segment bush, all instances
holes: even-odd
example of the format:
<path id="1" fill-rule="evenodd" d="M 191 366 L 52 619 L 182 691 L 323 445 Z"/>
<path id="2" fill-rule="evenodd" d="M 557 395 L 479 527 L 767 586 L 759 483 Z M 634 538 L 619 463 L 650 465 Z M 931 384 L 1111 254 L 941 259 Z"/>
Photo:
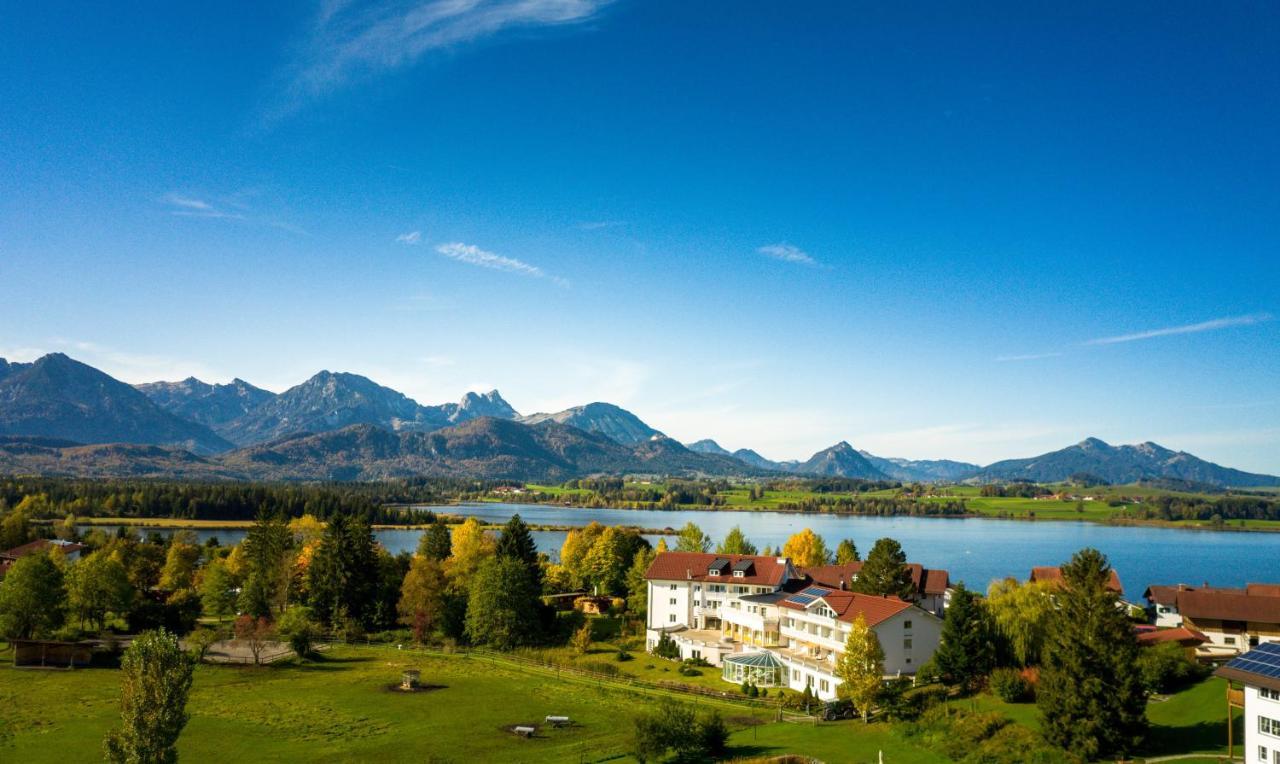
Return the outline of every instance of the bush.
<path id="1" fill-rule="evenodd" d="M 1163 643 L 1141 650 L 1138 659 L 1138 665 L 1144 684 L 1149 692 L 1166 694 L 1175 691 L 1204 677 L 1207 673 L 1206 669 L 1187 656 L 1183 648 L 1175 643 Z"/>
<path id="2" fill-rule="evenodd" d="M 280 637 L 286 640 L 299 658 L 305 658 L 312 652 L 313 644 L 320 635 L 320 628 L 312 619 L 311 610 L 305 606 L 295 605 L 287 609 L 281 616 L 277 624 L 277 631 Z"/>
<path id="3" fill-rule="evenodd" d="M 616 654 L 615 659 L 618 662 L 624 662 L 628 661 L 633 660 L 633 656 L 625 650 L 620 649 Z"/>
<path id="4" fill-rule="evenodd" d="M 653 650 L 654 655 L 672 660 L 678 660 L 680 657 L 679 647 L 671 637 L 667 634 L 663 632 Z"/>
<path id="5" fill-rule="evenodd" d="M 1001 668 L 995 670 L 990 677 L 990 685 L 992 692 L 1002 700 L 1009 703 L 1021 703 L 1030 702 L 1034 697 L 1034 690 L 1030 682 L 1017 669 L 1009 668 Z"/>
<path id="6" fill-rule="evenodd" d="M 936 663 L 932 658 L 918 667 L 915 678 L 918 685 L 923 685 L 939 683 L 941 675 Z"/>
<path id="7" fill-rule="evenodd" d="M 693 667 L 706 668 L 712 668 L 711 664 L 704 658 L 699 657 L 697 658 L 689 658 L 684 660 L 685 665 Z"/>
<path id="8" fill-rule="evenodd" d="M 698 669 L 690 665 L 684 664 L 678 669 L 678 673 L 683 676 L 692 677 L 701 676 L 702 672 Z"/>
<path id="9" fill-rule="evenodd" d="M 678 761 L 709 761 L 722 758 L 727 751 L 728 729 L 718 711 L 698 716 L 686 706 L 668 702 L 661 707 L 656 714 L 646 715 L 636 718 L 634 722 L 632 753 L 641 763 L 662 760 L 672 751 Z"/>

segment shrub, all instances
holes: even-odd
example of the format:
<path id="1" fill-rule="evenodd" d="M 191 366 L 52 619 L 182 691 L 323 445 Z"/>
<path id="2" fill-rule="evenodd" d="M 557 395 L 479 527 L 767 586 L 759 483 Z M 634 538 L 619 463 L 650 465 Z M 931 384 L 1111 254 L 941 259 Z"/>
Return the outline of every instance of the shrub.
<path id="1" fill-rule="evenodd" d="M 710 668 L 711 664 L 706 659 L 699 657 L 695 658 L 691 658 L 685 659 L 684 663 L 688 666 L 703 668 Z"/>
<path id="2" fill-rule="evenodd" d="M 1009 668 L 1002 668 L 994 670 L 990 677 L 990 685 L 992 692 L 1002 700 L 1009 703 L 1023 703 L 1033 701 L 1034 693 L 1032 685 L 1017 669 Z"/>
<path id="3" fill-rule="evenodd" d="M 1170 693 L 1204 677 L 1206 673 L 1206 669 L 1187 656 L 1182 647 L 1175 643 L 1163 643 L 1140 651 L 1138 658 L 1138 664 L 1143 682 L 1150 693 Z"/>
<path id="4" fill-rule="evenodd" d="M 628 661 L 633 660 L 633 656 L 625 650 L 619 649 L 615 656 L 615 660 L 619 662 L 624 662 Z"/>
<path id="5" fill-rule="evenodd" d="M 672 660 L 678 660 L 680 656 L 679 648 L 669 634 L 663 633 L 659 639 L 653 650 L 654 655 Z"/>
<path id="6" fill-rule="evenodd" d="M 686 664 L 681 666 L 677 671 L 681 675 L 691 677 L 699 676 L 703 673 L 698 669 Z"/>

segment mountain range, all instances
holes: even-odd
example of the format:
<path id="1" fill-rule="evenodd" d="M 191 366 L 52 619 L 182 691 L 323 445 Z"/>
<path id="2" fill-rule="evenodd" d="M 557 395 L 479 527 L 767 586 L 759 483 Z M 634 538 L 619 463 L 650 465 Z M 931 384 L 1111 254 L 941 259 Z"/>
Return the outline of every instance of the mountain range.
<path id="1" fill-rule="evenodd" d="M 915 460 L 879 457 L 842 441 L 801 461 L 772 461 L 749 449 L 728 450 L 709 438 L 683 446 L 619 406 L 599 401 L 561 411 L 522 416 L 495 390 L 482 394 L 469 392 L 458 402 L 426 406 L 360 375 L 323 371 L 278 395 L 238 379 L 226 384 L 209 384 L 196 379 L 130 385 L 62 354 L 50 354 L 28 364 L 0 360 L 0 472 L 95 476 L 144 476 L 216 479 L 367 480 L 418 475 L 456 475 L 538 481 L 594 474 L 649 474 L 698 476 L 809 475 L 911 482 L 1009 481 L 1057 482 L 1083 474 L 1115 484 L 1165 478 L 1225 487 L 1280 485 L 1280 478 L 1233 470 L 1153 443 L 1113 446 L 1095 438 L 1037 457 L 1001 461 L 985 466 L 947 460 Z"/>

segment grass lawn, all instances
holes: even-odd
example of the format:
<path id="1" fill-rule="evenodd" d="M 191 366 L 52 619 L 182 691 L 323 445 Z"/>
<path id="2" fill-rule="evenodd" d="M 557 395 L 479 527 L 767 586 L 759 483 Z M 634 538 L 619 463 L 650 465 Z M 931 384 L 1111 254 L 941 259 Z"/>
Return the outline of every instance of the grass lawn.
<path id="1" fill-rule="evenodd" d="M 1149 757 L 1198 753 L 1209 754 L 1202 761 L 1217 761 L 1217 755 L 1226 756 L 1225 679 L 1209 678 L 1164 699 L 1149 701 L 1147 715 L 1151 725 L 1146 744 L 1140 754 Z M 1013 721 L 1036 730 L 1040 728 L 1039 715 L 1035 703 L 1009 704 L 990 694 L 981 695 L 949 701 L 955 707 L 981 711 L 998 711 Z M 1243 719 L 1237 710 L 1235 717 L 1235 739 L 1238 755 L 1243 739 Z"/>
<path id="2" fill-rule="evenodd" d="M 633 716 L 657 704 L 657 699 L 588 681 L 491 663 L 483 659 L 401 652 L 383 647 L 336 647 L 319 662 L 262 667 L 199 666 L 188 706 L 191 719 L 179 742 L 180 757 L 187 761 L 517 761 L 521 762 L 626 761 Z M 109 669 L 59 670 L 20 670 L 0 666 L 0 761 L 67 763 L 101 761 L 101 738 L 118 718 L 119 671 Z M 940 759 L 902 740 L 891 726 L 853 723 L 817 725 L 765 722 L 767 712 L 716 703 L 734 730 L 734 756 L 798 752 L 832 761 L 872 761 L 882 748 L 893 762 L 936 762 Z M 519 739 L 505 728 L 516 724 L 539 723 L 548 714 L 570 715 L 577 724 L 568 730 L 540 729 L 534 740 Z M 409 695 L 389 689 L 409 666 L 421 669 L 423 682 L 440 688 Z"/>
<path id="3" fill-rule="evenodd" d="M 778 723 L 739 730 L 731 735 L 730 742 L 736 756 L 775 756 L 787 753 L 799 754 L 833 764 L 837 762 L 852 764 L 876 764 L 880 752 L 884 752 L 884 760 L 893 764 L 942 764 L 949 761 L 946 757 L 905 741 L 894 726 L 879 723 L 867 725 L 857 719 L 811 726 L 801 723 Z"/>

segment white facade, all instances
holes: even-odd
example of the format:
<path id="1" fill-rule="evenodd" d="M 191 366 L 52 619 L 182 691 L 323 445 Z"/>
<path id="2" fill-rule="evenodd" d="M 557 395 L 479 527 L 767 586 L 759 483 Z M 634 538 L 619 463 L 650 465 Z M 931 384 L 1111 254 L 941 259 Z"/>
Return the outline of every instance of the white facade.
<path id="1" fill-rule="evenodd" d="M 1280 690 L 1273 690 L 1246 685 L 1244 689 L 1245 743 L 1243 754 L 1245 762 L 1263 764 L 1280 764 Z"/>
<path id="2" fill-rule="evenodd" d="M 1153 607 L 1154 613 L 1154 625 L 1161 628 L 1175 628 L 1183 625 L 1183 618 L 1179 612 L 1175 604 L 1156 602 Z"/>
<path id="3" fill-rule="evenodd" d="M 836 698 L 835 662 L 844 647 L 851 625 L 831 608 L 844 606 L 847 614 L 866 607 L 879 614 L 868 617 L 885 653 L 885 676 L 911 675 L 932 656 L 940 641 L 942 619 L 920 607 L 892 600 L 892 606 L 878 598 L 827 589 L 826 593 L 840 601 L 832 606 L 819 597 L 803 608 L 782 605 L 784 583 L 800 578 L 785 559 L 762 558 L 769 563 L 787 566 L 779 584 L 761 585 L 759 578 L 743 580 L 743 576 L 710 574 L 704 567 L 695 574 L 691 569 L 683 580 L 659 578 L 649 580 L 646 647 L 651 653 L 666 632 L 679 649 L 680 659 L 700 658 L 717 667 L 730 654 L 768 650 L 785 664 L 785 687 L 802 692 L 806 686 L 818 697 L 826 701 Z M 901 608 L 886 615 L 885 609 Z"/>

